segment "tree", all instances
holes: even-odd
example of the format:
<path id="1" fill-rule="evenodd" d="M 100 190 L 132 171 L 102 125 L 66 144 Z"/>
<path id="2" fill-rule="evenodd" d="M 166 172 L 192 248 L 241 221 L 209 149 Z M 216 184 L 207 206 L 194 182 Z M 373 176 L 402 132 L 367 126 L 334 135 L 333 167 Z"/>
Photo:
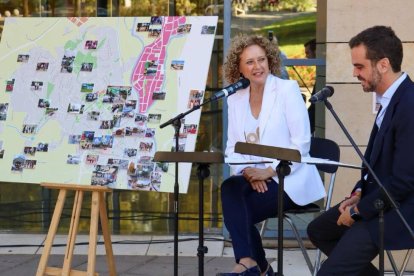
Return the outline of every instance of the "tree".
<path id="1" fill-rule="evenodd" d="M 121 1 L 120 16 L 157 16 L 168 15 L 168 0 L 142 0 L 138 1 L 133 1 L 131 7 L 125 7 L 124 1 Z"/>
<path id="2" fill-rule="evenodd" d="M 24 0 L 23 3 L 23 16 L 26 17 L 29 15 L 29 0 Z"/>
<path id="3" fill-rule="evenodd" d="M 176 0 L 176 15 L 191 15 L 193 10 L 195 9 L 197 5 L 188 0 Z"/>

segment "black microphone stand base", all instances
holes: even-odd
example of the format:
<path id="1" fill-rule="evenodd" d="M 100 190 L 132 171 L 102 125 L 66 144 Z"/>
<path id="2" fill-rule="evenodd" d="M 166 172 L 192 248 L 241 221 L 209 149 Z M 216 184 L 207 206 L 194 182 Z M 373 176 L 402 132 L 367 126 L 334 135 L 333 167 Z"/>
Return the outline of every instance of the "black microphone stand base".
<path id="1" fill-rule="evenodd" d="M 199 276 L 204 276 L 204 255 L 208 252 L 208 248 L 204 244 L 204 229 L 203 225 L 204 221 L 204 179 L 210 176 L 209 164 L 198 164 L 197 174 L 199 181 L 199 236 L 198 234 L 199 240 L 199 244 L 197 249 Z"/>
<path id="2" fill-rule="evenodd" d="M 379 275 L 383 276 L 385 271 L 384 268 L 384 223 L 385 223 L 384 219 L 384 215 L 385 205 L 384 201 L 380 199 L 375 199 L 374 204 L 375 208 L 379 211 L 379 227 L 378 225 L 379 233 Z"/>
<path id="3" fill-rule="evenodd" d="M 208 248 L 204 244 L 204 229 L 203 225 L 204 221 L 204 179 L 210 176 L 209 164 L 223 163 L 224 159 L 222 153 L 208 152 L 165 152 L 159 151 L 155 153 L 153 160 L 157 162 L 175 162 L 177 167 L 179 163 L 189 163 L 198 164 L 197 173 L 199 181 L 199 219 L 198 217 L 199 225 L 199 244 L 197 249 L 197 253 L 199 266 L 199 276 L 204 275 L 204 255 L 208 252 Z M 174 215 L 174 221 L 175 225 L 174 230 L 174 276 L 178 276 L 178 238 L 178 225 L 175 223 L 178 223 L 178 193 L 175 203 L 177 204 Z M 178 192 L 178 177 L 177 179 L 177 187 L 176 191 Z"/>
<path id="4" fill-rule="evenodd" d="M 285 177 L 289 175 L 291 171 L 290 165 L 291 163 L 289 161 L 281 160 L 276 169 L 279 181 L 278 186 L 278 256 L 277 260 L 278 264 L 277 271 L 274 275 L 283 276 L 283 229 L 284 212 L 283 209 L 284 201 L 283 203 L 284 185 L 284 181 Z"/>
<path id="5" fill-rule="evenodd" d="M 179 167 L 179 163 L 175 161 L 175 172 L 174 195 L 174 209 L 173 213 L 174 223 L 174 254 L 173 258 L 174 266 L 173 265 L 174 272 L 174 276 L 178 276 L 178 250 L 179 216 L 179 184 L 178 179 Z M 181 119 L 177 119 L 173 121 L 175 142 L 175 152 L 179 152 L 179 131 L 181 127 Z"/>
<path id="6" fill-rule="evenodd" d="M 284 205 L 283 201 L 284 195 L 284 181 L 285 177 L 289 175 L 291 171 L 290 165 L 293 164 L 290 162 L 301 162 L 301 155 L 299 151 L 291 149 L 254 144 L 239 142 L 237 142 L 235 146 L 235 152 L 239 153 L 270 158 L 279 160 L 279 163 L 276 168 L 276 172 L 278 177 L 278 192 L 277 196 L 278 200 L 277 212 L 278 222 L 278 254 L 277 258 L 278 264 L 277 271 L 277 275 L 283 276 L 283 230 L 284 211 L 283 207 Z"/>

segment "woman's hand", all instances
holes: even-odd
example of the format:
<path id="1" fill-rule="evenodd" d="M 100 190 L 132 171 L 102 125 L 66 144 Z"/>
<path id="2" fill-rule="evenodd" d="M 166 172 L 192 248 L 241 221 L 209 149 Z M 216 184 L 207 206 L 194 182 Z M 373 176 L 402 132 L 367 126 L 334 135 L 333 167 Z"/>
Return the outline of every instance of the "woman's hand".
<path id="1" fill-rule="evenodd" d="M 256 181 L 250 182 L 252 189 L 260 193 L 263 193 L 267 191 L 268 190 L 267 183 L 268 182 L 264 181 L 259 180 L 261 181 Z"/>
<path id="2" fill-rule="evenodd" d="M 246 180 L 250 182 L 253 189 L 257 191 L 262 193 L 266 191 L 267 191 L 267 185 L 266 181 L 267 181 L 271 178 L 276 175 L 276 174 L 271 167 L 265 168 L 267 169 L 251 168 L 249 167 L 244 169 L 243 174 Z"/>

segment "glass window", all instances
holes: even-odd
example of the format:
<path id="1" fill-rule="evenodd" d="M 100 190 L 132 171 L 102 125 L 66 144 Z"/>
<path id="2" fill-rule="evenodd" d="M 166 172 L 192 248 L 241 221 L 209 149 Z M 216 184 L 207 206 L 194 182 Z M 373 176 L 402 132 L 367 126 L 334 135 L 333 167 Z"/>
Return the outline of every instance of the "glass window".
<path id="1" fill-rule="evenodd" d="M 173 13 L 169 9 L 174 9 L 177 15 L 208 15 L 219 14 L 221 18 L 223 13 L 222 8 L 211 8 L 212 1 L 188 1 L 183 5 L 173 5 L 167 0 L 142 0 L 138 1 L 128 0 L 113 1 L 109 0 L 52 0 L 30 1 L 15 0 L 5 1 L 0 0 L 0 12 L 3 23 L 5 10 L 7 16 L 46 17 L 99 16 L 147 16 Z M 108 199 L 108 211 L 114 232 L 134 234 L 141 233 L 164 233 L 173 231 L 172 213 L 173 209 L 173 194 L 163 193 L 122 191 L 115 191 Z M 55 191 L 44 192 L 39 185 L 16 183 L 0 183 L 0 229 L 5 230 L 32 231 L 37 232 L 47 230 L 48 225 L 57 195 Z M 196 147 L 196 151 L 213 150 L 222 152 L 222 102 L 216 102 L 205 106 L 202 113 Z M 204 183 L 205 196 L 204 201 L 206 227 L 213 231 L 221 232 L 221 209 L 218 188 L 222 180 L 222 165 L 211 165 L 210 170 L 210 176 Z M 180 194 L 180 215 L 183 219 L 180 223 L 180 231 L 189 232 L 198 232 L 198 226 L 196 219 L 198 215 L 196 211 L 198 204 L 198 180 L 196 174 L 197 167 L 193 166 L 188 194 Z M 214 45 L 205 93 L 205 98 L 209 98 L 212 93 L 222 88 L 221 74 L 222 54 L 222 19 L 216 32 L 218 38 Z M 65 203 L 65 212 L 70 215 L 72 202 L 71 198 Z M 65 232 L 69 224 L 69 220 L 61 220 L 62 227 L 58 230 Z M 88 223 L 80 223 L 80 231 L 88 232 Z M 89 198 L 85 197 L 85 211 L 83 215 L 88 216 L 88 205 Z"/>
<path id="2" fill-rule="evenodd" d="M 5 17 L 13 16 L 36 17 L 109 16 L 147 16 L 172 14 L 202 16 L 219 15 L 219 22 L 206 84 L 205 98 L 209 98 L 215 92 L 223 87 L 222 75 L 223 53 L 223 27 L 224 1 L 200 0 L 179 1 L 159 0 L 0 0 L 0 35 L 2 30 Z M 316 36 L 316 0 L 267 1 L 237 0 L 232 2 L 231 35 L 242 33 L 256 33 L 268 36 L 272 32 L 275 42 L 277 38 L 281 50 L 286 54 L 287 59 L 305 58 L 304 43 Z M 148 192 L 115 191 L 108 199 L 108 210 L 114 232 L 125 233 L 164 233 L 173 231 L 173 194 Z M 37 185 L 9 183 L 0 183 L 0 230 L 38 231 L 47 230 L 48 220 L 53 209 L 56 196 L 55 192 L 46 193 Z M 226 118 L 226 110 L 223 110 L 223 99 L 209 104 L 203 107 L 195 151 L 224 151 L 223 138 L 223 117 Z M 211 232 L 221 233 L 222 226 L 219 187 L 223 179 L 223 165 L 212 165 L 210 177 L 204 183 L 204 191 L 205 227 Z M 197 232 L 198 180 L 196 174 L 197 167 L 193 166 L 188 194 L 180 194 L 180 215 L 183 219 L 180 223 L 180 232 Z M 315 67 L 290 65 L 286 68 L 290 79 L 297 79 L 304 92 L 312 90 L 315 78 Z M 69 199 L 66 212 L 70 212 L 72 203 Z M 81 231 L 87 231 L 87 224 L 81 224 Z M 69 221 L 63 222 L 68 225 Z"/>

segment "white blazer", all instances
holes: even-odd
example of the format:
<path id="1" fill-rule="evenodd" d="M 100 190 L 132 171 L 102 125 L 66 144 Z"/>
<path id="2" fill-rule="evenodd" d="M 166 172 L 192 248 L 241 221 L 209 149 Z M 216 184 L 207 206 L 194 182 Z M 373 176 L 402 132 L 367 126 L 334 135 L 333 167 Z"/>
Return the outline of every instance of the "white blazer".
<path id="1" fill-rule="evenodd" d="M 311 137 L 308 113 L 299 89 L 297 82 L 292 80 L 284 80 L 270 74 L 266 81 L 259 120 L 260 144 L 265 145 L 299 150 L 302 156 L 309 156 L 310 142 Z M 285 179 L 285 184 L 284 189 L 291 199 L 298 205 L 305 205 L 315 201 L 325 196 L 325 190 L 319 174 L 315 166 L 297 163 L 291 165 L 291 172 Z M 249 111 L 249 94 L 250 86 L 248 88 L 241 90 L 228 98 L 228 138 L 226 150 L 227 157 L 233 159 L 249 160 L 249 156 L 235 153 L 234 148 L 237 141 L 246 142 L 244 131 L 246 116 Z M 233 174 L 240 174 L 244 168 L 252 165 L 231 165 Z M 275 170 L 278 163 L 277 161 L 273 164 L 267 164 Z M 278 182 L 277 176 L 273 179 Z M 276 161 L 267 158 L 262 159 Z"/>

